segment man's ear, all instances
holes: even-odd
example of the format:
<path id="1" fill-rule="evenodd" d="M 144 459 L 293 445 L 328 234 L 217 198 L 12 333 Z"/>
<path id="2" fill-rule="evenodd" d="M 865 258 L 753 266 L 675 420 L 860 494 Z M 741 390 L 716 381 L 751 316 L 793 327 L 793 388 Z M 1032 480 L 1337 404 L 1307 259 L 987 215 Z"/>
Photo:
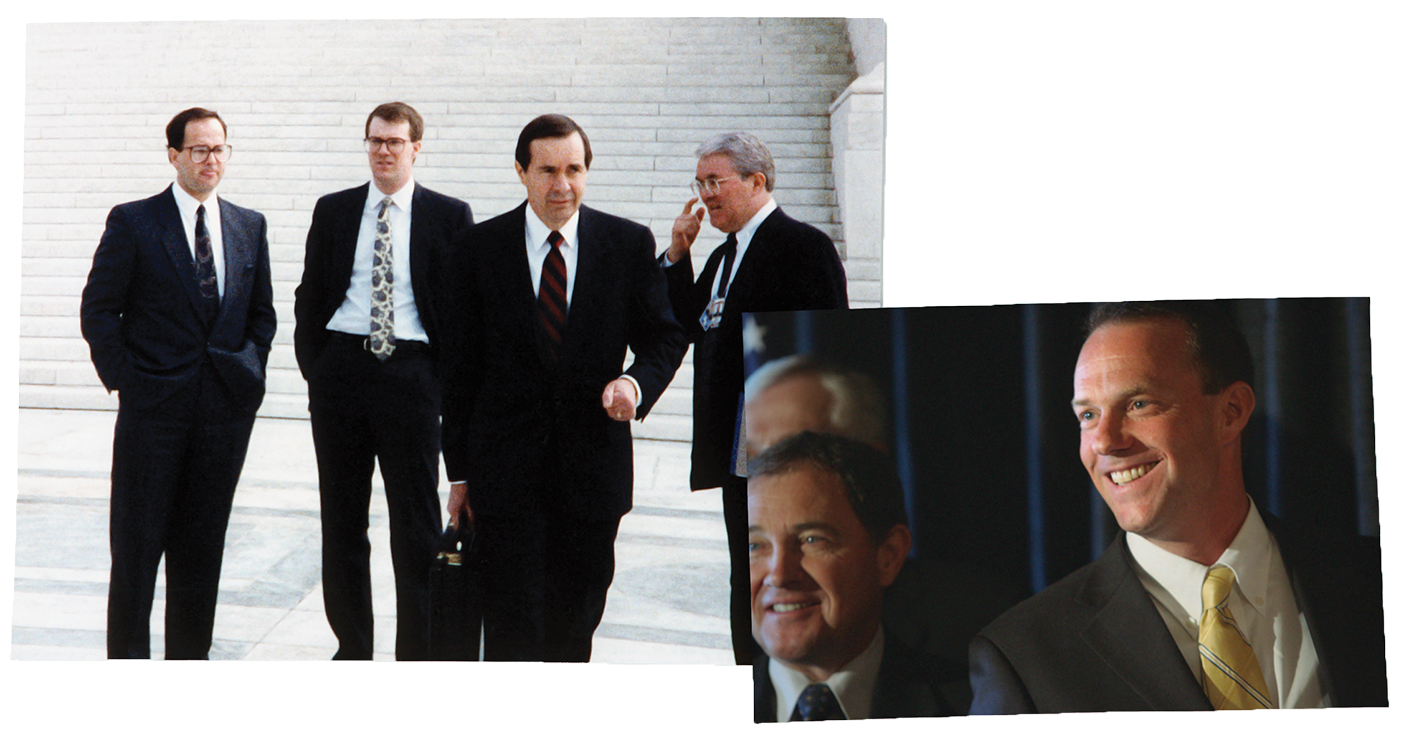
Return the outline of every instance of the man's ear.
<path id="1" fill-rule="evenodd" d="M 1239 381 L 1228 386 L 1221 395 L 1221 408 L 1219 424 L 1224 442 L 1237 438 L 1245 428 L 1255 408 L 1255 394 L 1251 386 L 1245 382 Z"/>
<path id="2" fill-rule="evenodd" d="M 895 580 L 906 559 L 912 544 L 912 539 L 909 529 L 904 525 L 898 524 L 893 527 L 878 546 L 877 551 L 877 559 L 880 584 L 884 588 L 890 586 Z"/>

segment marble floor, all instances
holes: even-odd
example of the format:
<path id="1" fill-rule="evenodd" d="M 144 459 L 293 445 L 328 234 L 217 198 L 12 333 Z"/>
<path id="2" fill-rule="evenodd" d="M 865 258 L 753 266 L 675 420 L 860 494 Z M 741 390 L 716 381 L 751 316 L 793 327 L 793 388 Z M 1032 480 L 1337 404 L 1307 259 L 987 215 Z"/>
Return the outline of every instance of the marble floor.
<path id="1" fill-rule="evenodd" d="M 105 658 L 105 615 L 108 571 L 107 530 L 110 458 L 113 412 L 20 410 L 11 658 L 15 660 L 88 660 Z M 594 662 L 728 665 L 731 660 L 726 613 L 727 559 L 719 493 L 687 491 L 688 445 L 683 443 L 639 440 L 635 444 L 635 509 L 623 519 L 616 547 L 617 571 L 594 647 Z M 256 425 L 227 536 L 211 658 L 254 660 L 329 660 L 337 645 L 324 616 L 321 593 L 317 482 L 310 430 L 306 421 L 260 419 Z M 378 477 L 371 508 L 372 574 L 376 616 L 376 659 L 393 660 L 395 592 L 388 548 L 388 517 Z M 161 657 L 165 572 L 160 573 L 153 616 L 153 657 Z"/>

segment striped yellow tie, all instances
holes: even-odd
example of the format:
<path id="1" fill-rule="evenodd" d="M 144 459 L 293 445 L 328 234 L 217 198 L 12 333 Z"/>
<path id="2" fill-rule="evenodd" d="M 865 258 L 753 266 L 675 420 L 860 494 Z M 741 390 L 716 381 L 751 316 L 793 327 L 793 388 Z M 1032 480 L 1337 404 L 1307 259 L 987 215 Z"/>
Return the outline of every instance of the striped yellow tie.
<path id="1" fill-rule="evenodd" d="M 1273 708 L 1259 664 L 1253 651 L 1227 606 L 1227 600 L 1235 579 L 1232 569 L 1225 566 L 1215 566 L 1207 573 L 1202 589 L 1203 612 L 1199 629 L 1199 646 L 1203 675 L 1203 688 L 1215 710 L 1233 710 Z"/>

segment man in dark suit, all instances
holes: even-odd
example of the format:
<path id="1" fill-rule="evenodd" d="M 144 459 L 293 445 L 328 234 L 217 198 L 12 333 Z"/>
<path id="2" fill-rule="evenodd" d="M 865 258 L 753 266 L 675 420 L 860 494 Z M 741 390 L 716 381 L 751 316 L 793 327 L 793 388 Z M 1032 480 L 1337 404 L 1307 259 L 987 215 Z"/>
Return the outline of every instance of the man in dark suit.
<path id="1" fill-rule="evenodd" d="M 415 184 L 411 170 L 422 144 L 423 120 L 411 106 L 395 102 L 378 106 L 368 117 L 365 130 L 372 182 L 320 198 L 308 233 L 303 277 L 296 291 L 294 340 L 299 367 L 308 384 L 310 414 L 319 475 L 323 545 L 323 584 L 327 618 L 340 643 L 334 659 L 372 659 L 373 623 L 369 561 L 368 512 L 374 468 L 378 462 L 389 509 L 392 559 L 396 585 L 396 660 L 428 658 L 429 572 L 439 540 L 441 517 L 437 491 L 440 442 L 441 321 L 451 286 L 445 279 L 452 244 L 473 222 L 468 204 Z"/>
<path id="2" fill-rule="evenodd" d="M 613 545 L 621 516 L 632 508 L 633 463 L 629 419 L 644 417 L 670 381 L 686 350 L 685 338 L 669 307 L 663 276 L 654 263 L 654 238 L 644 226 L 580 205 L 592 157 L 586 133 L 568 117 L 547 114 L 528 123 L 517 140 L 516 171 L 527 191 L 527 203 L 472 229 L 462 250 L 466 263 L 454 269 L 464 297 L 454 310 L 454 365 L 446 384 L 444 457 L 452 486 L 448 509 L 452 523 L 465 508 L 475 524 L 483 570 L 483 655 L 488 660 L 588 661 L 614 570 Z M 621 375 L 627 347 L 635 360 Z"/>
<path id="3" fill-rule="evenodd" d="M 1360 706 L 1387 706 L 1379 548 L 1377 540 L 1327 541 L 1294 531 L 1256 507 L 1244 490 L 1240 436 L 1255 407 L 1252 360 L 1245 340 L 1212 302 L 1101 305 L 1093 314 L 1075 374 L 1073 407 L 1081 427 L 1082 461 L 1123 531 L 1098 560 L 1011 609 L 986 628 L 970 645 L 973 713 Z"/>
<path id="4" fill-rule="evenodd" d="M 736 456 L 744 440 L 738 430 L 742 415 L 743 366 L 742 333 L 744 312 L 758 312 L 847 308 L 846 274 L 832 241 L 818 229 L 790 218 L 774 202 L 775 169 L 772 156 L 762 141 L 747 132 L 717 134 L 699 146 L 694 193 L 673 225 L 671 244 L 662 257 L 674 312 L 696 348 L 694 352 L 693 431 L 691 486 L 694 490 L 722 487 L 724 516 L 732 565 L 731 621 L 735 662 L 748 665 L 752 656 L 745 587 L 746 535 L 745 476 L 738 476 Z M 713 227 L 729 235 L 712 253 L 695 283 L 690 253 L 705 213 Z M 704 206 L 692 211 L 699 198 Z"/>
<path id="5" fill-rule="evenodd" d="M 754 661 L 755 722 L 955 715 L 965 713 L 969 697 L 963 670 L 908 648 L 884 632 L 881 621 L 884 591 L 896 580 L 912 543 L 905 520 L 904 495 L 891 459 L 869 444 L 831 434 L 803 432 L 778 441 L 748 464 L 750 604 L 753 634 L 763 651 Z"/>
<path id="6" fill-rule="evenodd" d="M 176 183 L 152 198 L 116 206 L 109 215 L 82 298 L 81 327 L 103 386 L 120 394 L 113 449 L 110 543 L 112 557 L 107 640 L 109 658 L 150 658 L 150 611 L 157 571 L 163 552 L 167 568 L 165 646 L 166 659 L 207 659 L 211 643 L 225 533 L 256 412 L 264 394 L 266 362 L 276 327 L 265 220 L 262 214 L 233 205 L 215 194 L 231 152 L 224 122 L 214 111 L 194 107 L 177 114 L 166 128 L 168 159 L 176 170 Z"/>

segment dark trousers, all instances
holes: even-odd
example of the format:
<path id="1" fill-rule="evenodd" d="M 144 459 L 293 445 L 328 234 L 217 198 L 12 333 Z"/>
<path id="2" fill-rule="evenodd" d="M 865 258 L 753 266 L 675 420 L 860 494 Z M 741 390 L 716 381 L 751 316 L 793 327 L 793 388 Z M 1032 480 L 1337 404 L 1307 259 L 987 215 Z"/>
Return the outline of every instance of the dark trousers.
<path id="1" fill-rule="evenodd" d="M 321 509 L 324 602 L 329 623 L 340 644 L 334 659 L 372 659 L 374 647 L 370 570 L 369 511 L 373 472 L 378 461 L 384 483 L 390 523 L 390 547 L 395 577 L 397 622 L 395 652 L 397 660 L 428 659 L 429 573 L 441 531 L 441 508 L 437 492 L 440 442 L 440 388 L 428 348 L 416 342 L 402 342 L 384 363 L 362 348 L 362 338 L 333 336 L 309 375 L 309 407 L 318 468 Z"/>
<path id="2" fill-rule="evenodd" d="M 108 658 L 150 658 L 150 621 L 157 571 L 163 553 L 166 559 L 165 659 L 207 659 L 211 644 L 225 536 L 236 487 L 247 449 L 255 415 L 235 408 L 220 380 L 206 361 L 190 384 L 156 405 L 140 410 L 123 401 L 118 412 L 114 434 L 110 528 L 111 569 L 107 618 Z"/>
<path id="3" fill-rule="evenodd" d="M 597 517 L 567 508 L 559 499 L 561 493 L 547 481 L 543 487 L 528 487 L 514 493 L 513 488 L 470 488 L 470 500 L 476 491 L 502 491 L 511 493 L 511 506 L 479 513 L 474 502 L 482 573 L 484 660 L 589 662 L 593 635 L 602 618 L 615 567 L 614 548 L 620 517 Z"/>
<path id="4" fill-rule="evenodd" d="M 731 565 L 731 578 L 730 611 L 733 648 L 736 665 L 750 665 L 760 648 L 753 638 L 751 624 L 749 558 L 749 532 L 747 498 L 747 478 L 729 476 L 724 479 L 722 488 L 724 517 Z"/>

